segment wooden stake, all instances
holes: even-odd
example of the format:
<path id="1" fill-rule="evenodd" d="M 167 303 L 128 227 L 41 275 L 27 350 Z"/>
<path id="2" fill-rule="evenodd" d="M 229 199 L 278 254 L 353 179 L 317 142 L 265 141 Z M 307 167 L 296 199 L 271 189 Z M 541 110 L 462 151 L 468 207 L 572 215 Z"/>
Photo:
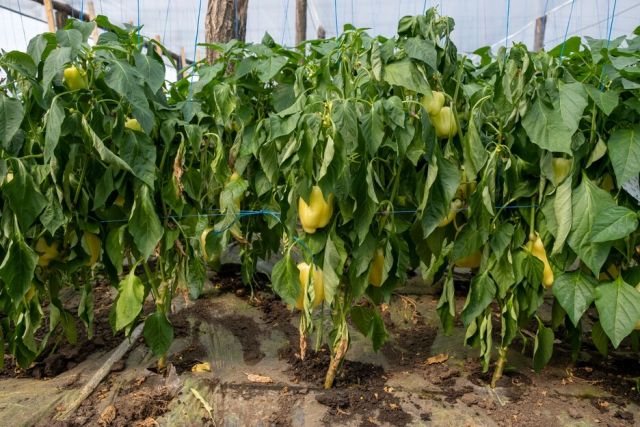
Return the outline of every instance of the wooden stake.
<path id="1" fill-rule="evenodd" d="M 538 51 L 542 49 L 544 45 L 544 40 L 546 25 L 547 17 L 546 15 L 536 19 L 534 39 L 534 51 Z"/>
<path id="2" fill-rule="evenodd" d="M 306 40 L 307 22 L 307 0 L 296 0 L 296 46 Z"/>
<path id="3" fill-rule="evenodd" d="M 56 31 L 55 23 L 53 11 L 52 2 L 51 0 L 44 0 L 45 16 L 46 14 L 49 30 L 49 32 L 53 32 L 52 33 Z"/>
<path id="4" fill-rule="evenodd" d="M 162 49 L 157 45 L 156 44 L 155 49 L 156 51 L 159 56 L 162 56 Z M 159 34 L 157 35 L 155 35 L 154 38 L 160 45 L 161 42 L 161 38 Z"/>
<path id="5" fill-rule="evenodd" d="M 96 17 L 94 4 L 93 1 L 89 0 L 87 3 L 87 9 L 88 13 L 87 13 L 89 20 L 93 20 Z M 97 44 L 99 35 L 98 30 L 96 25 L 92 33 L 91 37 L 96 44 Z"/>

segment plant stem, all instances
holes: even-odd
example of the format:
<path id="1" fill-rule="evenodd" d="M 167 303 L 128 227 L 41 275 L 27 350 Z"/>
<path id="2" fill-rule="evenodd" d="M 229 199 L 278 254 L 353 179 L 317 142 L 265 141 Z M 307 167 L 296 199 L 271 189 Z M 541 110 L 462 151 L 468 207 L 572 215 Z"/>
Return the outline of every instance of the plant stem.
<path id="1" fill-rule="evenodd" d="M 349 341 L 347 332 L 342 337 L 339 342 L 335 348 L 335 352 L 331 360 L 325 379 L 324 388 L 328 389 L 332 388 L 335 377 L 338 369 L 346 353 L 348 346 Z"/>
<path id="2" fill-rule="evenodd" d="M 494 372 L 492 377 L 491 384 L 491 388 L 495 388 L 498 381 L 501 379 L 507 359 L 506 355 L 507 355 L 507 347 L 500 347 L 498 351 L 499 355 Z"/>

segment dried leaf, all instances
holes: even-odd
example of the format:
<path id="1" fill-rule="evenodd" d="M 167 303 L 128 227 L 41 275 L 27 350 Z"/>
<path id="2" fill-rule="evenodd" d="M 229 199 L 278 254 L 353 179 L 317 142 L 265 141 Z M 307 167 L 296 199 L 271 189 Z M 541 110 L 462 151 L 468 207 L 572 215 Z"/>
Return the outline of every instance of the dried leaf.
<path id="1" fill-rule="evenodd" d="M 192 372 L 211 372 L 211 366 L 209 362 L 205 362 L 203 363 L 199 363 L 194 365 L 191 369 Z"/>
<path id="2" fill-rule="evenodd" d="M 428 365 L 438 364 L 443 363 L 447 361 L 449 357 L 448 354 L 441 353 L 441 354 L 436 355 L 428 358 L 425 363 Z"/>
<path id="3" fill-rule="evenodd" d="M 245 373 L 247 376 L 248 381 L 256 383 L 273 383 L 273 381 L 271 377 L 254 374 L 249 373 Z"/>
<path id="4" fill-rule="evenodd" d="M 212 413 L 213 409 L 212 407 L 202 396 L 195 388 L 190 388 L 190 390 L 195 397 L 199 400 L 203 407 L 207 412 L 209 416 L 209 418 L 213 419 L 213 417 Z"/>
<path id="5" fill-rule="evenodd" d="M 99 424 L 103 426 L 106 426 L 111 424 L 115 419 L 117 414 L 116 409 L 114 405 L 108 405 L 100 415 L 99 420 Z"/>

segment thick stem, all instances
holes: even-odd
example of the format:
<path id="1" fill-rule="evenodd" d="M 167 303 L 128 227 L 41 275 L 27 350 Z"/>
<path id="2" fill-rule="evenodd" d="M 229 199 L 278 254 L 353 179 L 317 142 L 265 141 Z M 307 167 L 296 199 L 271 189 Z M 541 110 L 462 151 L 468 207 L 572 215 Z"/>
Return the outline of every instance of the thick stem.
<path id="1" fill-rule="evenodd" d="M 499 355 L 492 378 L 491 383 L 491 388 L 495 388 L 498 381 L 501 379 L 507 359 L 506 355 L 507 355 L 507 347 L 501 347 L 498 351 Z"/>
<path id="2" fill-rule="evenodd" d="M 339 342 L 335 349 L 335 353 L 332 358 L 325 378 L 324 388 L 328 389 L 332 388 L 335 377 L 337 373 L 338 368 L 344 357 L 346 353 L 348 346 L 348 336 L 344 336 Z"/>

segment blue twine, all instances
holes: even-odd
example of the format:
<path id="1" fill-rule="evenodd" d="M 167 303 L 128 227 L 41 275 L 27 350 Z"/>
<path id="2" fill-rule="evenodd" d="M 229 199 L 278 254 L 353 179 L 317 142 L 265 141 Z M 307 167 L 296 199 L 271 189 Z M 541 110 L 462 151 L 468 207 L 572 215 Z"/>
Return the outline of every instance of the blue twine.
<path id="1" fill-rule="evenodd" d="M 165 20 L 163 32 L 162 41 L 163 45 L 165 43 L 166 35 L 168 20 L 169 13 L 170 9 L 170 0 L 167 0 L 167 6 L 165 16 Z"/>
<path id="2" fill-rule="evenodd" d="M 575 2 L 575 0 L 572 0 L 569 16 L 566 27 L 564 35 L 564 38 L 560 54 L 560 59 L 559 57 L 560 62 L 562 61 L 565 48 L 571 20 Z"/>
<path id="3" fill-rule="evenodd" d="M 284 15 L 284 23 L 282 33 L 281 45 L 284 45 L 285 37 L 287 26 L 288 16 L 288 12 L 290 0 L 286 0 Z"/>
<path id="4" fill-rule="evenodd" d="M 607 51 L 609 50 L 612 32 L 613 24 L 615 16 L 615 12 L 617 4 L 617 0 L 614 0 L 612 13 L 611 14 L 611 19 L 609 23 L 609 26 L 607 38 Z M 600 79 L 600 91 L 602 92 L 604 89 L 604 83 L 603 79 L 604 75 L 604 65 L 602 68 Z"/>
<path id="5" fill-rule="evenodd" d="M 511 0 L 507 0 L 507 6 L 506 25 L 505 45 L 505 49 L 509 48 L 508 47 L 509 29 L 510 12 L 510 8 Z M 505 62 L 506 60 L 506 52 L 505 54 Z"/>
<path id="6" fill-rule="evenodd" d="M 102 0 L 99 0 L 100 12 L 101 15 L 104 15 L 103 9 Z"/>
<path id="7" fill-rule="evenodd" d="M 81 5 L 80 16 L 80 20 L 83 21 L 84 13 L 84 0 L 81 0 Z"/>
<path id="8" fill-rule="evenodd" d="M 202 0 L 199 0 L 198 8 L 197 21 L 195 37 L 194 43 L 193 64 L 193 70 L 190 79 L 189 94 L 188 101 L 191 102 L 193 90 L 193 79 L 195 75 L 195 71 L 197 47 L 198 40 L 199 34 L 199 29 L 202 5 Z"/>
<path id="9" fill-rule="evenodd" d="M 423 13 L 423 16 L 426 12 L 427 4 L 427 0 L 424 0 L 423 9 L 422 15 Z"/>
<path id="10" fill-rule="evenodd" d="M 336 37 L 338 37 L 339 33 L 338 21 L 337 6 L 337 0 L 334 0 L 334 17 L 335 21 Z"/>
<path id="11" fill-rule="evenodd" d="M 137 39 L 137 43 L 140 44 L 140 0 L 137 0 Z"/>
<path id="12" fill-rule="evenodd" d="M 26 45 L 27 43 L 27 41 L 25 28 L 22 11 L 21 9 L 20 0 L 18 0 L 17 3 L 19 14 L 21 22 L 23 35 L 25 43 Z"/>

